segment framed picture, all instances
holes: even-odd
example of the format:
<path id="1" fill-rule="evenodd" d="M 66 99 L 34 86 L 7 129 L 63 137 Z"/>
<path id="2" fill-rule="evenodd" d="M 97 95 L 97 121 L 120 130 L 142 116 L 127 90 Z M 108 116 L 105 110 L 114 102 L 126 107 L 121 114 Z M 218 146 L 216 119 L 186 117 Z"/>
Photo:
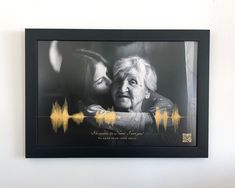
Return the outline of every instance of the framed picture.
<path id="1" fill-rule="evenodd" d="M 26 61 L 26 158 L 45 157 L 208 157 L 208 103 L 209 69 L 209 30 L 91 30 L 69 29 L 25 29 Z"/>

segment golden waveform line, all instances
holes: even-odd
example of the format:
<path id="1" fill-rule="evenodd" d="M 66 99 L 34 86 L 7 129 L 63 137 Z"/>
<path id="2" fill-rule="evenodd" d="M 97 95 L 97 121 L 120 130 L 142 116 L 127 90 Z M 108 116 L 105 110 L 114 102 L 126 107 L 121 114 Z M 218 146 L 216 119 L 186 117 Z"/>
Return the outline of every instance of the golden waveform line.
<path id="1" fill-rule="evenodd" d="M 73 120 L 75 122 L 78 124 L 82 123 L 85 117 L 83 113 L 81 112 L 74 114 L 70 116 Z"/>
<path id="2" fill-rule="evenodd" d="M 108 110 L 104 112 L 100 111 L 96 112 L 95 118 L 97 123 L 98 123 L 99 127 L 102 124 L 107 123 L 105 124 L 111 125 L 113 126 L 116 121 L 117 117 L 116 113 L 112 110 L 114 109 L 108 109 Z"/>
<path id="3" fill-rule="evenodd" d="M 104 121 L 104 112 L 100 111 L 97 111 L 95 117 L 96 121 L 100 127 L 101 123 L 102 125 Z"/>
<path id="4" fill-rule="evenodd" d="M 157 127 L 157 130 L 159 130 L 160 124 L 162 120 L 162 115 L 160 110 L 156 109 L 155 116 L 154 115 L 156 124 Z"/>
<path id="5" fill-rule="evenodd" d="M 168 119 L 171 119 L 172 120 L 172 124 L 175 130 L 177 130 L 180 122 L 180 119 L 183 118 L 179 113 L 179 111 L 177 107 L 175 106 L 174 108 L 171 116 L 168 116 L 168 114 L 167 110 L 162 111 L 157 108 L 155 112 L 155 115 L 154 116 L 157 129 L 158 131 L 160 127 L 161 122 L 162 123 L 163 123 L 164 130 L 166 131 L 168 126 Z"/>
<path id="6" fill-rule="evenodd" d="M 104 122 L 107 124 L 111 124 L 113 126 L 116 121 L 117 117 L 116 113 L 113 111 L 109 111 L 105 113 Z"/>
<path id="7" fill-rule="evenodd" d="M 168 117 L 168 112 L 166 111 L 164 111 L 162 115 L 163 123 L 164 129 L 166 132 L 167 129 L 168 121 L 169 115 Z"/>
<path id="8" fill-rule="evenodd" d="M 172 124 L 175 130 L 177 130 L 180 122 L 180 119 L 183 118 L 179 113 L 179 111 L 177 107 L 175 105 L 172 115 Z"/>
<path id="9" fill-rule="evenodd" d="M 62 107 L 59 105 L 57 101 L 52 105 L 52 109 L 50 117 L 53 129 L 56 133 L 58 128 L 63 127 L 64 132 L 66 132 L 68 128 L 68 122 L 70 118 L 72 118 L 74 122 L 78 124 L 82 123 L 85 117 L 83 113 L 82 112 L 71 115 L 69 115 L 68 110 L 68 105 L 66 99 Z"/>
<path id="10" fill-rule="evenodd" d="M 68 110 L 68 105 L 66 99 L 62 107 L 59 105 L 57 101 L 52 105 L 52 109 L 50 117 L 53 129 L 56 133 L 58 128 L 63 127 L 64 132 L 66 132 L 68 128 L 68 122 L 71 117 L 75 123 L 78 124 L 82 123 L 86 117 L 83 113 L 84 112 L 80 112 L 72 115 L 69 115 Z M 163 121 L 163 125 L 165 132 L 167 129 L 168 123 L 168 119 L 172 119 L 172 124 L 175 130 L 177 130 L 180 122 L 180 119 L 183 118 L 179 113 L 179 109 L 175 106 L 172 113 L 172 116 L 168 116 L 168 114 L 167 110 L 164 110 L 163 112 L 158 109 L 156 109 L 154 117 L 155 119 L 157 129 L 159 130 L 160 125 Z M 114 112 L 112 107 L 112 109 L 108 109 L 107 111 L 98 111 L 94 117 L 99 126 L 105 123 L 113 126 L 116 121 L 117 117 L 116 113 Z"/>

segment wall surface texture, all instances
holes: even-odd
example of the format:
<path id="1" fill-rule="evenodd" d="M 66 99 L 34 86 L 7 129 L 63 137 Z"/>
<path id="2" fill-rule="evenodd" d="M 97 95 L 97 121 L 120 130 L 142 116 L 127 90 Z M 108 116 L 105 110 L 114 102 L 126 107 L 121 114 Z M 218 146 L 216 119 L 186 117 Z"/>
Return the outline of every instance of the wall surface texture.
<path id="1" fill-rule="evenodd" d="M 126 187 L 146 187 L 153 188 L 157 187 L 168 188 L 206 188 L 210 187 L 217 188 L 235 188 L 235 107 L 235 54 L 235 0 L 229 0 L 123 0 L 116 1 L 104 0 L 65 0 L 58 1 L 38 0 L 8 0 L 1 1 L 0 10 L 0 142 L 0 188 L 34 188 L 51 187 L 86 188 L 91 187 L 100 188 L 111 187 L 115 188 Z M 25 70 L 25 51 L 24 28 L 85 28 L 89 29 L 96 28 L 111 29 L 115 28 L 120 29 L 211 29 L 210 56 L 210 86 L 209 139 L 209 159 L 166 159 L 162 158 L 140 159 L 78 159 L 25 159 L 24 155 L 25 147 Z"/>

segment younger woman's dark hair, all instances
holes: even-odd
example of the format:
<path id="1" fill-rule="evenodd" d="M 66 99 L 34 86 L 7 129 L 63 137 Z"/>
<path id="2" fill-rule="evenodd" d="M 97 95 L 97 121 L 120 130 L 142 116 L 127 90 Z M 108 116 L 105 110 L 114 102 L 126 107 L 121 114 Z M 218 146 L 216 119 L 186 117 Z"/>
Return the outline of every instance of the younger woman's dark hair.
<path id="1" fill-rule="evenodd" d="M 106 59 L 100 54 L 96 52 L 90 50 L 82 49 L 76 49 L 75 51 L 70 54 L 72 55 L 67 55 L 65 59 L 64 58 L 62 63 L 61 70 L 61 79 L 63 82 L 63 88 L 65 95 L 71 97 L 69 98 L 74 98 L 83 100 L 88 99 L 92 95 L 92 91 L 91 91 L 93 80 L 93 76 L 95 71 L 95 67 L 94 65 L 99 62 L 102 62 L 105 66 L 109 67 Z"/>

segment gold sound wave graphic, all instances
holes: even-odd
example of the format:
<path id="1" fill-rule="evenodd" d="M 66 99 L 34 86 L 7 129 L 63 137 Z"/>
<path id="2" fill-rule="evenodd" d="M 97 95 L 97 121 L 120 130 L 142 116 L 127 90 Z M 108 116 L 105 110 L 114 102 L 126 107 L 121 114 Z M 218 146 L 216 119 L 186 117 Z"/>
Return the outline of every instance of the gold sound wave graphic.
<path id="1" fill-rule="evenodd" d="M 61 107 L 57 101 L 53 104 L 52 103 L 52 108 L 50 117 L 53 130 L 57 133 L 58 128 L 62 127 L 64 132 L 66 132 L 68 128 L 68 123 L 70 118 L 71 119 L 77 124 L 79 124 L 83 122 L 85 118 L 89 118 L 90 117 L 95 118 L 96 121 L 99 126 L 104 125 L 109 125 L 114 126 L 115 123 L 117 119 L 117 115 L 113 108 L 109 109 L 106 111 L 97 111 L 95 115 L 96 116 L 85 116 L 83 112 L 81 112 L 70 115 L 68 111 L 68 104 L 65 98 L 65 101 L 62 107 Z M 179 110 L 175 105 L 172 113 L 169 117 L 167 110 L 163 110 L 163 111 L 157 108 L 154 115 L 155 122 L 157 130 L 159 131 L 160 125 L 163 125 L 164 130 L 166 131 L 169 125 L 169 120 L 171 120 L 175 131 L 178 129 L 180 123 L 180 119 L 184 117 L 180 115 Z"/>
<path id="2" fill-rule="evenodd" d="M 178 129 L 179 123 L 180 123 L 180 119 L 183 118 L 179 113 L 179 111 L 177 107 L 175 105 L 172 115 L 172 124 L 175 130 Z"/>
<path id="3" fill-rule="evenodd" d="M 155 119 L 157 130 L 159 130 L 160 124 L 162 121 L 162 117 L 163 119 L 161 111 L 160 110 L 159 111 L 157 107 L 155 114 L 155 117 L 154 115 Z"/>
<path id="4" fill-rule="evenodd" d="M 106 124 L 114 126 L 115 121 L 116 123 L 117 117 L 117 116 L 113 108 L 114 107 L 110 108 L 109 110 L 109 107 L 105 114 L 104 119 L 104 121 Z"/>
<path id="5" fill-rule="evenodd" d="M 165 132 L 167 129 L 168 118 L 169 118 L 167 111 L 164 111 L 162 115 L 163 119 L 163 124 Z"/>
<path id="6" fill-rule="evenodd" d="M 116 121 L 117 117 L 116 113 L 113 110 L 113 108 L 109 109 L 108 110 L 103 112 L 101 111 L 96 112 L 96 114 L 94 118 L 96 119 L 96 121 L 98 124 L 100 126 L 105 123 L 108 125 L 112 125 L 113 126 Z"/>
<path id="7" fill-rule="evenodd" d="M 159 132 L 160 125 L 162 122 L 165 131 L 166 131 L 169 124 L 168 123 L 169 119 L 171 119 L 172 123 L 172 125 L 176 131 L 178 128 L 180 123 L 180 119 L 184 117 L 180 115 L 179 112 L 178 108 L 175 105 L 171 116 L 168 116 L 168 114 L 167 110 L 162 111 L 157 108 L 155 112 L 155 115 L 154 116 L 157 129 Z"/>
<path id="8" fill-rule="evenodd" d="M 70 116 L 73 120 L 74 122 L 78 124 L 82 123 L 85 117 L 83 113 L 81 112 L 74 114 Z"/>
<path id="9" fill-rule="evenodd" d="M 61 107 L 57 101 L 53 104 L 52 103 L 52 108 L 50 117 L 52 126 L 54 131 L 57 132 L 58 128 L 63 127 L 64 132 L 66 132 L 68 128 L 68 123 L 70 118 L 77 124 L 78 124 L 82 123 L 87 116 L 84 115 L 83 112 L 80 112 L 75 114 L 69 115 L 68 110 L 68 104 L 66 100 L 65 101 L 62 107 Z M 116 121 L 117 117 L 116 113 L 113 111 L 113 107 L 112 109 L 108 109 L 108 110 L 103 112 L 101 111 L 96 112 L 96 114 L 94 117 L 99 126 L 102 124 L 112 125 L 113 126 Z"/>
<path id="10" fill-rule="evenodd" d="M 72 118 L 74 122 L 78 124 L 82 123 L 85 117 L 83 113 L 82 112 L 71 115 L 69 115 L 68 110 L 68 105 L 66 99 L 62 107 L 56 102 L 52 105 L 52 109 L 50 117 L 53 129 L 56 133 L 58 128 L 63 127 L 64 132 L 66 132 L 68 128 L 68 122 L 70 118 Z"/>
<path id="11" fill-rule="evenodd" d="M 93 117 L 95 118 L 97 123 L 98 123 L 99 126 L 102 126 L 100 125 L 104 123 L 104 112 L 98 111 L 97 111 L 95 116 Z"/>

